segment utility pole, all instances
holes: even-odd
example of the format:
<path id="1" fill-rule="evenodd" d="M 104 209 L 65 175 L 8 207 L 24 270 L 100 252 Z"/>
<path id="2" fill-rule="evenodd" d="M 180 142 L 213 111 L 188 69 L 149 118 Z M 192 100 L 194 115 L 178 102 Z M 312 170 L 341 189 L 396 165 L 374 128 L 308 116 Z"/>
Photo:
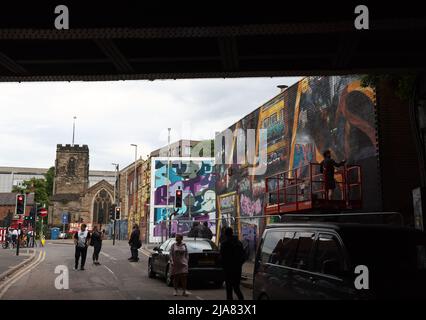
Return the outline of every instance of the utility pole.
<path id="1" fill-rule="evenodd" d="M 114 193 L 114 197 L 113 201 L 115 205 L 115 209 L 117 206 L 117 196 L 118 184 L 117 186 L 118 180 L 119 164 L 113 163 L 111 164 L 115 166 L 115 174 Z M 113 225 L 113 245 L 115 245 L 116 231 L 116 227 L 115 210 L 113 213 L 114 220 Z"/>
<path id="2" fill-rule="evenodd" d="M 131 146 L 135 147 L 135 155 L 134 170 L 133 195 L 133 211 L 132 224 L 136 223 L 135 222 L 136 209 L 137 199 L 137 146 L 138 148 L 137 144 L 131 144 Z"/>
<path id="3" fill-rule="evenodd" d="M 168 151 L 167 170 L 167 192 L 166 197 L 167 195 L 166 206 L 166 218 L 170 219 L 171 217 L 171 215 L 169 205 L 169 179 L 170 161 L 170 134 L 171 128 L 168 128 Z M 162 233 L 163 235 L 163 231 L 162 229 Z M 167 229 L 167 224 L 166 227 Z M 167 235 L 167 232 L 166 233 Z"/>

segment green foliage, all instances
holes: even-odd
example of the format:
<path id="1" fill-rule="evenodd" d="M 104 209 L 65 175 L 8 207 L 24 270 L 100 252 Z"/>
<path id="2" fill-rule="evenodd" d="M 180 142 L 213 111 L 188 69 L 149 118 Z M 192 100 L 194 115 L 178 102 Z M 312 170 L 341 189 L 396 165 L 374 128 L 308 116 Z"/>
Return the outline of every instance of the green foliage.
<path id="1" fill-rule="evenodd" d="M 31 178 L 30 180 L 25 180 L 22 185 L 22 187 L 14 187 L 12 191 L 15 192 L 29 193 L 34 192 L 35 194 L 35 202 L 36 202 L 43 205 L 48 205 L 49 201 L 48 196 L 46 189 L 46 181 L 42 179 Z"/>
<path id="2" fill-rule="evenodd" d="M 44 174 L 46 181 L 46 192 L 49 197 L 53 195 L 53 185 L 55 169 L 54 167 L 50 167 L 45 175 Z"/>
<path id="3" fill-rule="evenodd" d="M 361 78 L 361 85 L 364 87 L 368 87 L 376 88 L 381 81 L 388 81 L 394 84 L 396 89 L 395 93 L 400 99 L 404 101 L 408 101 L 411 97 L 414 87 L 415 83 L 416 75 L 412 74 L 400 75 L 389 74 L 383 75 L 375 75 L 366 75 Z"/>

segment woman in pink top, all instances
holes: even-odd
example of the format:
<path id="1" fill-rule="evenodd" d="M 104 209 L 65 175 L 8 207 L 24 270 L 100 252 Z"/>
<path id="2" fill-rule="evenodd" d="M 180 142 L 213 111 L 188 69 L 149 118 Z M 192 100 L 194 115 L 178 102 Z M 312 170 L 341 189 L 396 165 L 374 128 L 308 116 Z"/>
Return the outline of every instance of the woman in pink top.
<path id="1" fill-rule="evenodd" d="M 182 242 L 183 238 L 182 234 L 176 234 L 176 241 L 171 247 L 170 252 L 171 274 L 173 278 L 175 292 L 174 295 L 178 295 L 178 288 L 179 282 L 182 286 L 183 292 L 183 296 L 187 296 L 186 289 L 187 284 L 188 264 L 188 252 L 186 244 Z"/>

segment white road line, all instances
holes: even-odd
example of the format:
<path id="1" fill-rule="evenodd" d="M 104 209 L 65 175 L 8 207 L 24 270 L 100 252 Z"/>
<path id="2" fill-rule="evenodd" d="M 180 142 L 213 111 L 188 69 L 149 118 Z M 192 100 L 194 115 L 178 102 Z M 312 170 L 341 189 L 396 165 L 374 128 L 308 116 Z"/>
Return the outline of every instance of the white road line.
<path id="1" fill-rule="evenodd" d="M 102 252 L 99 253 L 114 261 L 117 261 L 117 259 L 106 253 Z"/>
<path id="2" fill-rule="evenodd" d="M 199 296 L 197 296 L 195 297 L 199 300 L 205 300 Z"/>
<path id="3" fill-rule="evenodd" d="M 138 249 L 138 251 L 139 251 L 146 256 L 149 257 L 151 256 L 151 254 L 143 249 Z"/>
<path id="4" fill-rule="evenodd" d="M 114 273 L 111 269 L 104 265 L 103 266 L 115 277 L 118 281 L 118 279 Z"/>
<path id="5" fill-rule="evenodd" d="M 27 273 L 36 267 L 45 260 L 46 252 L 44 251 L 40 251 L 39 255 L 36 261 L 32 263 L 23 269 L 18 272 L 5 282 L 3 290 L 0 293 L 0 300 L 3 296 L 11 286 L 19 280 Z"/>

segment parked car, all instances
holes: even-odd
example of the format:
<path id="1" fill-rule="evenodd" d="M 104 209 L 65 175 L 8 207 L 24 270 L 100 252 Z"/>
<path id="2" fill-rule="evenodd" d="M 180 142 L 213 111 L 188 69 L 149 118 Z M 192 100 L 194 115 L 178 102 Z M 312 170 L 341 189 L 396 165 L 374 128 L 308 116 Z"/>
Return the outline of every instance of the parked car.
<path id="1" fill-rule="evenodd" d="M 253 299 L 339 299 L 426 298 L 426 232 L 400 226 L 378 225 L 368 225 L 356 223 L 310 222 L 273 224 L 266 227 L 260 242 L 256 256 L 253 280 Z M 360 288 L 361 274 L 363 288 Z"/>
<path id="2" fill-rule="evenodd" d="M 189 257 L 189 268 L 188 281 L 197 281 L 214 282 L 215 286 L 222 287 L 224 280 L 224 275 L 220 260 L 220 253 L 216 244 L 208 239 L 202 238 L 188 238 L 184 237 L 183 241 L 187 246 Z M 168 286 L 172 286 L 170 264 L 169 260 L 170 248 L 175 241 L 174 237 L 166 241 L 158 247 L 153 248 L 154 252 L 149 258 L 148 265 L 148 274 L 150 278 L 154 278 L 157 275 L 163 276 Z"/>

